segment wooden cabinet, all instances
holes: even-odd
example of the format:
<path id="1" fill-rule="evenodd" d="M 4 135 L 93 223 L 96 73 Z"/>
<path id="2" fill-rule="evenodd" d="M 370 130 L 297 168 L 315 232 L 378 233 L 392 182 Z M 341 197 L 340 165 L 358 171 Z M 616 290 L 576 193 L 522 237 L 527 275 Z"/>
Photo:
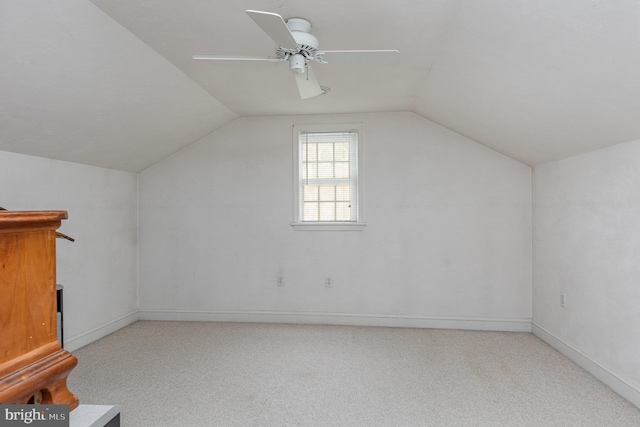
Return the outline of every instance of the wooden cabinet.
<path id="1" fill-rule="evenodd" d="M 42 404 L 69 404 L 71 410 L 78 406 L 78 398 L 67 389 L 67 376 L 77 363 L 77 359 L 62 348 L 57 338 L 56 313 L 56 230 L 67 217 L 66 211 L 38 211 L 32 212 L 0 211 L 0 404 L 21 404 L 40 399 Z"/>

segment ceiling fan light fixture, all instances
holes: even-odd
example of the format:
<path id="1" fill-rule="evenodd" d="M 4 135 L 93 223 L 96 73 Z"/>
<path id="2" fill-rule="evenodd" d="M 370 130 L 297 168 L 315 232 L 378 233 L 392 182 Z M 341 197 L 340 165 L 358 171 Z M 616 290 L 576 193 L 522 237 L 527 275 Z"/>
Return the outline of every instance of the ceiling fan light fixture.
<path id="1" fill-rule="evenodd" d="M 289 65 L 290 71 L 294 74 L 301 74 L 305 73 L 306 69 L 306 61 L 303 55 L 299 54 L 289 56 L 290 67 Z"/>

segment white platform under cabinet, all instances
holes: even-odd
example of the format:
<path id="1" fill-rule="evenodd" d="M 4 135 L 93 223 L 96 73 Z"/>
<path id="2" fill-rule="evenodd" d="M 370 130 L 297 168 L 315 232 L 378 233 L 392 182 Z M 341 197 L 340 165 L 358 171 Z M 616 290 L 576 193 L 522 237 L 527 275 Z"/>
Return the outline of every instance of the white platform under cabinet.
<path id="1" fill-rule="evenodd" d="M 70 427 L 120 427 L 120 407 L 112 405 L 90 405 L 80 404 L 77 408 L 70 413 Z"/>

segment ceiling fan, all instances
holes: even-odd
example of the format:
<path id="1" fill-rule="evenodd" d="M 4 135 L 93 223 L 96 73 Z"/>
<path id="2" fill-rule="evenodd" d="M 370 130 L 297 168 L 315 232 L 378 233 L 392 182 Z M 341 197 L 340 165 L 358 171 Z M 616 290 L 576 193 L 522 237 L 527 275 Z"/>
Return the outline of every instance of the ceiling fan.
<path id="1" fill-rule="evenodd" d="M 322 64 L 335 63 L 365 65 L 397 65 L 399 61 L 399 50 L 319 50 L 318 39 L 310 33 L 312 23 L 302 18 L 290 18 L 286 21 L 279 15 L 274 13 L 252 10 L 245 11 L 277 45 L 275 51 L 275 56 L 267 57 L 234 56 L 224 55 L 193 55 L 194 60 L 241 61 L 259 61 L 276 62 L 289 61 L 289 69 L 294 74 L 301 98 L 306 99 L 326 93 L 331 89 L 320 85 L 308 62 L 315 61 Z"/>

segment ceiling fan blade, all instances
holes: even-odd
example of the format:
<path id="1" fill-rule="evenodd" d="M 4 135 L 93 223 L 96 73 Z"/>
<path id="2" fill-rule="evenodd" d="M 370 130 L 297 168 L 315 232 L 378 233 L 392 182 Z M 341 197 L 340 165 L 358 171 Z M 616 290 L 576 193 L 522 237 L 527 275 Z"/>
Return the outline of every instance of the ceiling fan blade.
<path id="1" fill-rule="evenodd" d="M 296 41 L 291 33 L 282 17 L 278 14 L 253 10 L 246 10 L 246 12 L 265 32 L 270 37 L 275 41 L 278 46 L 281 46 L 287 49 L 297 50 L 298 46 Z"/>
<path id="2" fill-rule="evenodd" d="M 332 64 L 378 65 L 391 66 L 398 65 L 400 60 L 400 52 L 397 50 L 339 50 L 335 51 L 322 51 L 316 52 L 316 58 L 320 58 L 320 62 L 324 62 Z"/>
<path id="3" fill-rule="evenodd" d="M 284 60 L 276 57 L 252 57 L 244 56 L 222 55 L 194 55 L 191 57 L 195 60 L 207 60 L 230 61 L 258 61 L 279 62 Z"/>
<path id="4" fill-rule="evenodd" d="M 320 95 L 324 92 L 321 87 L 311 67 L 307 67 L 305 73 L 295 75 L 296 82 L 299 90 L 300 95 L 302 99 L 306 99 Z"/>

